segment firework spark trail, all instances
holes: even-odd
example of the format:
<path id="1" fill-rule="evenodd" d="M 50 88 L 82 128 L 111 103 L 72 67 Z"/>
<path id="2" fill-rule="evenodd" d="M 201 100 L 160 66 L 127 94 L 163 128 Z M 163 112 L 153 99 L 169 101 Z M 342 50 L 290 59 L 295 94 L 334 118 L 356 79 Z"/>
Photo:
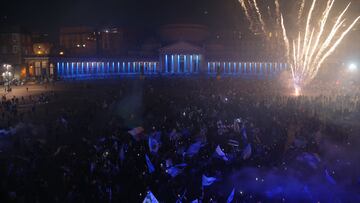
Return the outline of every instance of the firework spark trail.
<path id="1" fill-rule="evenodd" d="M 345 37 L 358 22 L 360 20 L 360 16 L 355 19 L 349 26 L 345 26 L 345 21 L 344 16 L 349 8 L 350 4 L 337 16 L 335 23 L 331 22 L 329 23 L 330 14 L 333 9 L 336 0 L 327 0 L 326 6 L 319 18 L 313 17 L 319 12 L 315 11 L 320 4 L 317 4 L 317 0 L 312 0 L 311 6 L 307 13 L 306 20 L 303 26 L 301 20 L 305 12 L 305 8 L 306 0 L 301 0 L 300 8 L 297 18 L 299 30 L 290 42 L 285 24 L 284 23 L 284 18 L 280 10 L 279 0 L 274 0 L 276 20 L 276 25 L 271 32 L 275 32 L 279 27 L 282 32 L 282 40 L 285 50 L 285 56 L 288 62 L 294 82 L 294 87 L 298 93 L 302 86 L 306 85 L 314 79 L 325 61 L 336 49 Z M 239 0 L 239 2 L 243 4 L 248 17 L 251 23 L 260 21 L 262 28 L 265 28 L 266 24 L 264 23 L 262 13 L 257 4 L 256 0 Z M 252 19 L 253 16 L 249 15 L 249 13 L 257 13 L 257 18 Z M 249 6 L 249 11 L 246 7 L 246 2 Z M 330 31 L 325 30 L 328 26 Z M 269 13 L 270 6 L 267 7 Z"/>
<path id="2" fill-rule="evenodd" d="M 253 4 L 257 14 L 259 22 L 260 22 L 261 26 L 261 28 L 262 30 L 266 37 L 267 35 L 268 37 L 265 27 L 265 21 L 264 23 L 263 18 L 261 14 L 260 10 L 257 4 L 256 0 L 253 0 Z"/>
<path id="3" fill-rule="evenodd" d="M 320 40 L 318 40 L 315 42 L 311 53 L 309 55 L 309 59 L 305 62 L 307 62 L 306 66 L 302 68 L 307 70 L 305 71 L 307 77 L 306 77 L 308 81 L 303 81 L 306 83 L 314 79 L 317 74 L 319 70 L 319 69 L 326 58 L 333 52 L 332 49 L 327 49 L 331 46 L 331 42 L 333 41 L 337 34 L 339 30 L 343 25 L 345 21 L 344 19 L 343 21 L 343 16 L 346 12 L 350 5 L 350 3 L 343 11 L 337 19 L 326 39 L 326 40 L 319 44 Z M 328 10 L 325 10 L 322 21 L 320 26 L 325 26 L 328 16 L 332 7 L 333 2 L 328 1 Z M 344 36 L 339 38 L 338 37 L 337 44 L 339 44 L 345 36 L 351 29 L 356 23 L 356 19 L 353 24 L 349 27 L 348 26 L 349 31 L 345 31 L 343 32 Z M 319 39 L 322 37 L 323 31 L 321 31 L 318 35 Z M 324 59 L 323 58 L 322 60 L 323 56 L 327 56 Z M 316 50 L 317 54 L 314 54 Z M 311 46 L 311 44 L 308 45 Z"/>
<path id="4" fill-rule="evenodd" d="M 254 24 L 253 21 L 250 16 L 245 2 L 244 0 L 239 0 L 239 2 L 244 11 L 244 13 L 246 17 L 250 23 L 250 30 L 254 32 L 253 27 Z"/>
<path id="5" fill-rule="evenodd" d="M 305 2 L 307 1 L 303 0 L 302 0 L 299 11 L 298 16 L 298 23 L 300 26 L 301 20 L 301 18 L 303 14 L 304 6 L 305 8 Z"/>
<path id="6" fill-rule="evenodd" d="M 359 18 L 358 16 L 349 27 L 343 32 L 339 38 L 329 50 L 330 51 L 326 52 L 317 65 L 315 70 L 316 70 L 311 79 L 313 79 L 316 75 L 320 68 L 322 63 L 331 55 L 342 41 L 346 35 L 347 35 L 360 19 L 360 15 Z"/>
<path id="7" fill-rule="evenodd" d="M 274 1 L 275 5 L 275 9 L 277 18 L 276 22 L 279 26 L 280 22 L 280 15 L 282 18 L 282 15 L 280 11 L 280 5 L 279 0 L 276 0 Z"/>
<path id="8" fill-rule="evenodd" d="M 330 46 L 331 42 L 335 36 L 339 29 L 344 23 L 345 21 L 343 18 L 343 16 L 346 12 L 351 4 L 349 3 L 347 6 L 339 16 L 337 19 L 328 36 L 320 48 L 319 47 L 318 53 L 315 57 L 315 59 L 313 60 L 318 61 L 319 59 L 319 58 L 325 50 L 326 49 Z M 312 57 L 312 55 L 315 50 L 314 49 L 311 55 Z"/>
<path id="9" fill-rule="evenodd" d="M 311 48 L 310 56 L 308 51 L 308 49 L 309 51 L 312 44 L 311 41 L 313 40 L 309 41 L 307 48 L 305 45 L 303 48 L 303 55 L 301 59 L 298 59 L 302 61 L 303 61 L 302 68 L 303 69 L 301 74 L 304 75 L 307 70 L 308 70 L 309 66 L 307 66 L 308 64 L 308 60 L 311 60 L 316 49 L 317 51 L 319 43 L 319 42 L 323 34 L 325 26 L 327 22 L 329 15 L 330 12 L 334 4 L 335 0 L 328 0 L 326 8 L 322 15 L 322 19 L 321 17 L 319 32 L 318 33 L 312 49 Z"/>

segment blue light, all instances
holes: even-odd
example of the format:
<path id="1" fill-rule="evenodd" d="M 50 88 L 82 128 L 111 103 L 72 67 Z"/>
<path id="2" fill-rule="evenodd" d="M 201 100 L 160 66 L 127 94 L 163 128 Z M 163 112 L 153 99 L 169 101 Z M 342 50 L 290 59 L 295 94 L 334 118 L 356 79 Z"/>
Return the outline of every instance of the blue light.
<path id="1" fill-rule="evenodd" d="M 84 74 L 84 64 L 85 63 L 81 62 L 81 74 Z"/>
<path id="2" fill-rule="evenodd" d="M 165 55 L 165 72 L 168 73 L 168 55 Z"/>
<path id="3" fill-rule="evenodd" d="M 180 73 L 180 55 L 177 55 L 177 72 Z"/>
<path id="4" fill-rule="evenodd" d="M 59 71 L 60 73 L 60 66 L 59 68 L 60 64 L 61 63 L 57 62 L 57 74 L 61 75 L 60 74 Z"/>
<path id="5" fill-rule="evenodd" d="M 193 55 L 190 55 L 190 73 L 194 72 L 193 71 Z"/>
<path id="6" fill-rule="evenodd" d="M 174 73 L 174 55 L 171 55 L 171 73 Z"/>
<path id="7" fill-rule="evenodd" d="M 187 73 L 188 72 L 187 67 L 187 55 L 184 55 L 184 72 Z"/>
<path id="8" fill-rule="evenodd" d="M 75 74 L 74 73 L 74 64 L 75 63 L 71 62 L 71 75 Z"/>
<path id="9" fill-rule="evenodd" d="M 195 72 L 198 73 L 199 69 L 200 62 L 199 59 L 199 55 L 196 55 L 196 68 Z"/>

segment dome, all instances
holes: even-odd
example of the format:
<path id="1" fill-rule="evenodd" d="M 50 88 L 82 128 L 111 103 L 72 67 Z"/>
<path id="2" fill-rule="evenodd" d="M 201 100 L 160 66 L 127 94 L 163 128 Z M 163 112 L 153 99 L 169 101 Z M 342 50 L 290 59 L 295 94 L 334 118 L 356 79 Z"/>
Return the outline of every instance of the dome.
<path id="1" fill-rule="evenodd" d="M 207 39 L 208 35 L 208 29 L 206 26 L 194 24 L 169 24 L 161 27 L 159 31 L 160 36 L 162 40 L 163 41 L 168 43 L 172 42 L 181 41 L 185 41 L 199 44 L 203 42 Z"/>

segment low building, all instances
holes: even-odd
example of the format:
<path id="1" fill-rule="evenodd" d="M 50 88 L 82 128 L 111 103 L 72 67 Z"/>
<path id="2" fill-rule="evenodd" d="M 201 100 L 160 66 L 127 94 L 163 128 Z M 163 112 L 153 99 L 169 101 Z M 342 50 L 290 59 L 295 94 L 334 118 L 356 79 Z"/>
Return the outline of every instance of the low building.
<path id="1" fill-rule="evenodd" d="M 236 37 L 242 33 L 234 32 L 226 32 L 217 34 L 215 39 L 206 26 L 193 24 L 173 24 L 160 27 L 156 33 L 146 33 L 147 38 L 142 39 L 140 34 L 135 34 L 129 30 L 118 28 L 101 28 L 83 27 L 61 28 L 59 49 L 54 49 L 50 43 L 33 43 L 33 55 L 25 58 L 27 66 L 26 72 L 28 77 L 49 78 L 54 77 L 66 79 L 108 77 L 114 77 L 139 74 L 154 75 L 208 75 L 212 76 L 219 74 L 233 76 L 270 76 L 286 68 L 287 64 L 270 60 L 258 61 L 249 59 L 249 54 L 257 51 L 256 47 L 251 44 L 246 44 L 246 47 L 240 47 L 242 38 Z M 234 36 L 229 39 L 225 36 L 229 33 Z M 138 35 L 138 40 L 133 38 Z"/>
<path id="2" fill-rule="evenodd" d="M 24 59 L 28 55 L 32 53 L 33 46 L 30 34 L 20 27 L 3 27 L 0 31 L 0 64 L 9 64 L 13 67 L 12 71 L 15 77 L 19 78 L 25 74 L 24 69 L 26 65 Z"/>

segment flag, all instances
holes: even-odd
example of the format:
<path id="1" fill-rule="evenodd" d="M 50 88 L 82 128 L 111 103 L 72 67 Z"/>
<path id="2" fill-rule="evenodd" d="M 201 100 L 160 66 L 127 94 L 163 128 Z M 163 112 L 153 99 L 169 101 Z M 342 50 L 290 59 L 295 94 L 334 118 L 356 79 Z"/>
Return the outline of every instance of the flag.
<path id="1" fill-rule="evenodd" d="M 336 185 L 336 181 L 335 180 L 329 173 L 327 169 L 325 169 L 325 176 L 328 182 L 334 185 Z"/>
<path id="2" fill-rule="evenodd" d="M 167 169 L 166 172 L 167 173 L 172 177 L 174 178 L 175 177 L 178 175 L 183 172 L 184 167 L 185 167 L 188 165 L 184 163 L 183 164 L 179 164 L 174 166 Z"/>
<path id="3" fill-rule="evenodd" d="M 125 144 L 121 145 L 121 147 L 119 151 L 119 158 L 122 163 L 125 159 L 125 151 L 124 147 L 125 149 Z"/>
<path id="4" fill-rule="evenodd" d="M 158 141 L 150 136 L 149 135 L 148 143 L 150 152 L 153 153 L 157 153 L 159 149 L 160 146 Z"/>
<path id="5" fill-rule="evenodd" d="M 238 147 L 239 146 L 239 142 L 235 140 L 229 139 L 228 141 L 228 145 L 232 146 L 233 147 Z"/>
<path id="6" fill-rule="evenodd" d="M 133 128 L 133 129 L 128 131 L 129 134 L 137 141 L 141 140 L 143 136 L 144 128 L 142 127 L 135 127 L 137 128 Z"/>
<path id="7" fill-rule="evenodd" d="M 305 153 L 302 154 L 295 159 L 302 162 L 306 162 L 308 165 L 314 169 L 317 169 L 320 162 L 321 161 L 317 154 L 305 152 Z"/>
<path id="8" fill-rule="evenodd" d="M 226 155 L 222 150 L 219 145 L 216 147 L 216 152 L 224 161 L 228 161 L 228 159 Z"/>
<path id="9" fill-rule="evenodd" d="M 202 177 L 202 186 L 209 186 L 213 184 L 217 179 L 214 177 L 208 177 L 204 175 Z"/>
<path id="10" fill-rule="evenodd" d="M 244 142 L 247 142 L 248 137 L 247 136 L 247 132 L 245 127 L 244 126 L 241 130 L 242 137 Z"/>
<path id="11" fill-rule="evenodd" d="M 145 154 L 146 162 L 148 169 L 149 173 L 153 173 L 155 170 L 155 168 L 151 162 L 148 156 L 146 155 Z"/>
<path id="12" fill-rule="evenodd" d="M 234 122 L 234 126 L 233 127 L 235 132 L 240 133 L 241 129 L 240 127 L 241 119 L 239 118 L 237 119 L 235 119 Z"/>
<path id="13" fill-rule="evenodd" d="M 68 146 L 61 145 L 63 146 L 58 147 L 56 151 L 54 152 L 53 156 L 57 156 L 63 149 L 67 147 Z"/>
<path id="14" fill-rule="evenodd" d="M 202 147 L 202 143 L 203 142 L 199 141 L 197 142 L 196 142 L 190 145 L 186 152 L 186 156 L 187 154 L 190 158 L 191 157 L 198 153 L 201 147 Z"/>
<path id="15" fill-rule="evenodd" d="M 235 188 L 233 188 L 232 192 L 230 194 L 227 199 L 227 203 L 231 203 L 233 201 L 235 193 Z"/>
<path id="16" fill-rule="evenodd" d="M 248 144 L 245 148 L 242 153 L 242 157 L 244 161 L 245 160 L 249 158 L 250 158 L 252 151 L 251 144 Z"/>
<path id="17" fill-rule="evenodd" d="M 146 196 L 144 200 L 143 199 L 143 203 L 159 203 L 159 202 L 151 191 L 148 191 Z"/>

